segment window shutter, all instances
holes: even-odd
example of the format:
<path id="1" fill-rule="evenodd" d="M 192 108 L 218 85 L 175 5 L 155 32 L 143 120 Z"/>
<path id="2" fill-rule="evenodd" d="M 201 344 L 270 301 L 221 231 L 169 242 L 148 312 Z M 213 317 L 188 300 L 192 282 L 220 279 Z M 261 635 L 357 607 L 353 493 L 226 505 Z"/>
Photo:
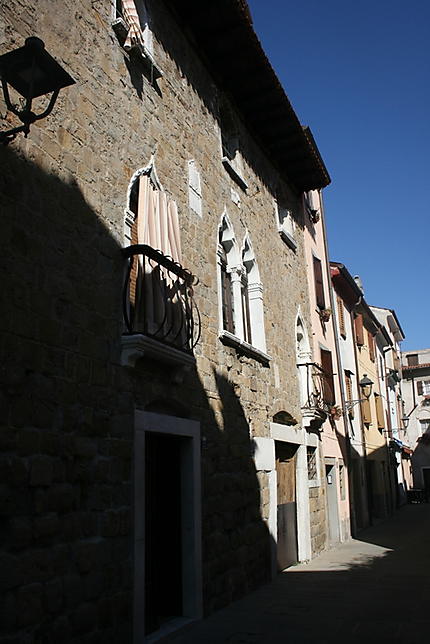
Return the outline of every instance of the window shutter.
<path id="1" fill-rule="evenodd" d="M 344 305 L 342 300 L 338 295 L 337 297 L 338 318 L 339 320 L 339 331 L 341 335 L 345 338 L 346 338 L 346 328 L 345 324 Z"/>
<path id="2" fill-rule="evenodd" d="M 376 394 L 375 395 L 375 401 L 376 405 L 377 419 L 378 429 L 383 429 L 385 426 L 384 416 L 384 412 L 382 403 L 382 399 L 380 395 Z"/>
<path id="3" fill-rule="evenodd" d="M 189 185 L 196 193 L 200 194 L 200 175 L 198 171 L 194 160 L 189 160 Z"/>
<path id="4" fill-rule="evenodd" d="M 407 362 L 409 366 L 413 366 L 418 365 L 418 354 L 411 354 L 407 356 Z"/>
<path id="5" fill-rule="evenodd" d="M 200 216 L 202 216 L 202 204 L 201 185 L 200 174 L 198 171 L 194 160 L 188 160 L 188 184 L 189 202 L 190 208 Z"/>
<path id="6" fill-rule="evenodd" d="M 356 342 L 358 346 L 363 346 L 364 344 L 364 335 L 363 322 L 363 318 L 362 314 L 357 314 L 356 318 L 355 319 L 355 328 Z"/>
<path id="7" fill-rule="evenodd" d="M 352 401 L 353 397 L 352 388 L 352 381 L 351 376 L 349 372 L 345 372 L 346 397 L 347 401 Z M 348 411 L 350 418 L 354 418 L 354 409 L 352 406 Z"/>
<path id="8" fill-rule="evenodd" d="M 334 405 L 335 401 L 334 385 L 332 359 L 331 352 L 321 349 L 321 364 L 323 371 L 323 398 L 325 403 L 329 405 Z"/>
<path id="9" fill-rule="evenodd" d="M 396 371 L 400 371 L 401 367 L 400 360 L 396 350 L 393 348 L 392 352 L 393 360 L 393 364 L 394 368 Z"/>
<path id="10" fill-rule="evenodd" d="M 362 419 L 364 424 L 370 424 L 371 422 L 371 413 L 370 400 L 365 399 L 361 404 L 362 415 Z"/>
<path id="11" fill-rule="evenodd" d="M 315 282 L 316 300 L 317 306 L 321 309 L 325 309 L 325 302 L 322 271 L 322 266 L 321 261 L 317 258 L 313 256 L 314 276 Z"/>
<path id="12" fill-rule="evenodd" d="M 375 362 L 375 350 L 374 339 L 370 331 L 367 331 L 368 340 L 369 352 L 370 361 Z"/>
<path id="13" fill-rule="evenodd" d="M 133 317 L 136 304 L 136 291 L 138 275 L 138 256 L 131 257 L 132 267 L 130 272 L 129 283 L 129 293 L 130 313 L 131 317 Z M 137 215 L 133 222 L 131 229 L 131 245 L 138 245 L 137 220 Z"/>
<path id="14" fill-rule="evenodd" d="M 421 381 L 417 381 L 417 391 L 418 395 L 423 395 L 423 382 Z"/>

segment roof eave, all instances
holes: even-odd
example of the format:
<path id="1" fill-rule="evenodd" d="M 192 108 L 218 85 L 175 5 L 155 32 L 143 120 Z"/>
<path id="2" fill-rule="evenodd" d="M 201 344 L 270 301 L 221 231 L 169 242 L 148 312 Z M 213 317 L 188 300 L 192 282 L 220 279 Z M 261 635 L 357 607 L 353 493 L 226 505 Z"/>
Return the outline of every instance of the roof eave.
<path id="1" fill-rule="evenodd" d="M 244 0 L 220 0 L 213 5 L 192 0 L 164 0 L 174 11 L 176 16 L 192 34 L 195 42 L 212 72 L 233 100 L 247 127 L 255 136 L 259 144 L 280 172 L 300 191 L 325 188 L 331 180 L 309 128 L 303 128 L 254 31 L 248 5 Z M 262 109 L 256 105 L 261 102 L 261 86 L 267 94 L 267 102 L 264 102 L 265 119 L 254 117 Z M 275 144 L 284 137 L 290 137 L 293 133 L 294 142 L 291 148 L 275 148 Z M 271 113 L 277 115 L 272 124 Z"/>

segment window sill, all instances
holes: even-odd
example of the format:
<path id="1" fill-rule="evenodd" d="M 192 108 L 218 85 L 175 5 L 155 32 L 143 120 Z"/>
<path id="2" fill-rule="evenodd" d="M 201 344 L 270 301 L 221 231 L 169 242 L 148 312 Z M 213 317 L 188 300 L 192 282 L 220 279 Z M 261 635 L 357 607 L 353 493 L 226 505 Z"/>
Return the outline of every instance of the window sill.
<path id="1" fill-rule="evenodd" d="M 137 43 L 130 49 L 126 49 L 127 53 L 134 53 L 138 57 L 140 61 L 150 73 L 153 80 L 156 80 L 163 76 L 163 72 L 157 65 L 150 53 L 143 44 Z M 112 27 L 122 48 L 124 48 L 124 43 L 127 37 L 129 29 L 123 18 L 119 17 L 112 22 Z"/>
<path id="2" fill-rule="evenodd" d="M 308 481 L 308 487 L 311 488 L 316 488 L 320 486 L 320 482 L 318 480 L 314 481 L 315 480 L 312 480 Z"/>
<path id="3" fill-rule="evenodd" d="M 297 243 L 292 235 L 284 229 L 280 227 L 279 232 L 281 238 L 291 249 L 295 251 L 297 248 Z"/>
<path id="4" fill-rule="evenodd" d="M 241 175 L 239 173 L 234 166 L 233 162 L 226 156 L 222 156 L 222 162 L 224 166 L 228 173 L 231 177 L 242 189 L 244 191 L 248 190 L 248 185 Z"/>
<path id="5" fill-rule="evenodd" d="M 142 334 L 132 334 L 130 335 L 123 335 L 121 339 L 121 363 L 123 366 L 134 367 L 137 360 L 145 356 L 166 364 L 185 367 L 194 365 L 196 361 L 194 356 L 169 346 Z"/>
<path id="6" fill-rule="evenodd" d="M 261 350 L 253 346 L 231 333 L 225 330 L 222 330 L 219 336 L 220 340 L 225 344 L 233 347 L 239 351 L 255 359 L 264 364 L 268 364 L 272 358 L 267 354 Z"/>

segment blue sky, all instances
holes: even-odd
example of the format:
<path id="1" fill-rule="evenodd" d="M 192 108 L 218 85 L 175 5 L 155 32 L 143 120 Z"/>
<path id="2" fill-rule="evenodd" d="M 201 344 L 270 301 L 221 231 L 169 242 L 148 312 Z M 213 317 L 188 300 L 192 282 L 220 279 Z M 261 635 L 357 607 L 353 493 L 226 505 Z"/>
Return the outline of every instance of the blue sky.
<path id="1" fill-rule="evenodd" d="M 301 122 L 310 125 L 333 182 L 324 192 L 330 258 L 345 264 L 352 275 L 360 274 L 368 304 L 395 309 L 406 336 L 402 350 L 430 347 L 430 295 L 427 291 L 429 269 L 430 229 L 429 223 L 430 207 L 430 87 L 429 83 L 430 61 L 430 3 L 423 0 L 407 2 L 380 0 L 355 2 L 342 0 L 249 0 L 255 30 Z"/>

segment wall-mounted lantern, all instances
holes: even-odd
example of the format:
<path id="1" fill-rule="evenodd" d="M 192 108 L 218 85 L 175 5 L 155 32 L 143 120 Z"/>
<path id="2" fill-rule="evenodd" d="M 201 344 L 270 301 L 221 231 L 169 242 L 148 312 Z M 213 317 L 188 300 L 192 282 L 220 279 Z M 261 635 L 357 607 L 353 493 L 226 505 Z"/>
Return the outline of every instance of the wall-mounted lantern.
<path id="1" fill-rule="evenodd" d="M 370 397 L 372 392 L 373 382 L 367 375 L 368 374 L 364 374 L 362 379 L 359 382 L 359 386 L 361 390 L 365 400 L 369 400 Z"/>
<path id="2" fill-rule="evenodd" d="M 368 401 L 370 397 L 372 392 L 373 382 L 365 373 L 362 379 L 358 383 L 363 397 L 357 400 L 353 400 L 347 401 L 345 406 L 347 411 L 351 410 L 356 404 L 363 402 Z"/>
<path id="3" fill-rule="evenodd" d="M 23 124 L 22 125 L 0 133 L 0 143 L 6 145 L 14 139 L 17 134 L 23 132 L 26 138 L 30 129 L 30 125 L 36 121 L 44 118 L 50 114 L 56 102 L 60 89 L 76 83 L 71 77 L 54 59 L 45 49 L 43 41 L 36 37 L 30 37 L 25 40 L 25 46 L 0 56 L 0 75 L 4 99 L 8 110 L 17 116 Z M 42 113 L 36 115 L 32 110 L 32 99 L 52 93 L 48 105 Z M 11 100 L 9 90 L 9 85 L 25 99 L 22 107 L 14 105 Z"/>
<path id="4" fill-rule="evenodd" d="M 404 428 L 406 430 L 408 426 L 410 420 L 409 416 L 405 415 L 402 418 L 403 429 Z"/>

